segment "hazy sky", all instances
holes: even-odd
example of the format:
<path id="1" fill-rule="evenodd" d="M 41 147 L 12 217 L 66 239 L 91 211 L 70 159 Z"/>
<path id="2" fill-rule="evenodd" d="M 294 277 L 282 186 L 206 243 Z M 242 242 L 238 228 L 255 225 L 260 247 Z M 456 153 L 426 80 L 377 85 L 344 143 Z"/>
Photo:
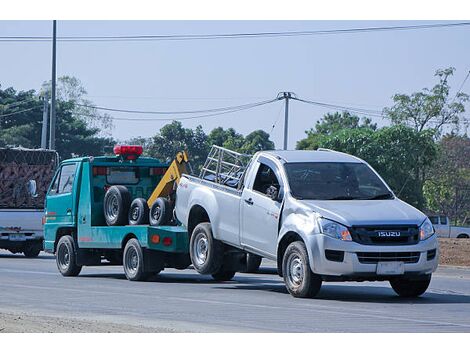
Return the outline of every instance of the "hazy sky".
<path id="1" fill-rule="evenodd" d="M 410 93 L 425 87 L 431 87 L 436 81 L 433 75 L 436 69 L 454 66 L 457 70 L 450 84 L 457 90 L 470 68 L 470 27 L 460 27 L 423 30 L 277 38 L 199 40 L 189 41 L 109 42 L 58 42 L 57 74 L 77 76 L 86 88 L 90 99 L 97 105 L 122 109 L 171 111 L 213 108 L 242 104 L 273 98 L 281 91 L 293 91 L 301 98 L 337 104 L 378 110 L 391 105 L 391 96 L 396 93 Z M 174 34 L 201 34 L 312 30 L 361 27 L 421 24 L 431 22 L 366 21 L 94 21 L 58 21 L 58 36 Z M 33 42 L 13 43 L 0 42 L 0 83 L 3 89 L 11 86 L 18 90 L 39 89 L 43 81 L 50 79 L 51 42 L 37 43 Z M 217 126 L 232 127 L 245 134 L 255 129 L 263 129 L 270 133 L 277 147 L 282 147 L 283 129 L 283 110 L 281 101 L 273 104 L 235 113 L 183 122 L 184 126 L 191 127 L 201 124 L 206 132 Z M 305 137 L 305 133 L 327 110 L 293 101 L 290 110 L 289 147 L 293 148 L 297 140 Z M 167 121 L 116 121 L 111 135 L 119 139 L 154 135 Z M 43 21 L 0 21 L 0 36 L 17 35 L 51 35 L 52 23 Z M 145 117 L 141 115 L 113 113 L 115 117 Z M 470 81 L 463 91 L 470 92 Z M 376 118 L 381 126 L 386 122 Z"/>

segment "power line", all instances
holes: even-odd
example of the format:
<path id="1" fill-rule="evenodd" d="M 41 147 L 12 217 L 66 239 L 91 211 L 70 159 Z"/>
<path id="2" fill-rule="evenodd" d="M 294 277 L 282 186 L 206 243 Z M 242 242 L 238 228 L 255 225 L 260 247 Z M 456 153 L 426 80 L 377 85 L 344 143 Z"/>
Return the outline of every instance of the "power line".
<path id="1" fill-rule="evenodd" d="M 452 23 L 428 24 L 419 25 L 399 26 L 365 27 L 341 29 L 302 31 L 288 31 L 266 32 L 233 33 L 213 34 L 192 34 L 170 35 L 126 35 L 104 36 L 65 36 L 57 37 L 57 41 L 67 42 L 120 41 L 141 41 L 176 40 L 193 40 L 228 39 L 275 37 L 288 37 L 305 36 L 328 35 L 375 32 L 415 30 L 469 26 L 470 22 L 456 22 Z M 5 42 L 49 42 L 52 38 L 49 36 L 0 36 L 0 41 Z"/>
<path id="2" fill-rule="evenodd" d="M 147 111 L 139 110 L 121 109 L 105 107 L 97 106 L 82 104 L 75 104 L 75 105 L 83 107 L 89 108 L 106 111 L 125 113 L 144 114 L 169 115 L 190 114 L 209 113 L 241 109 L 249 108 L 270 103 L 279 99 L 272 99 L 259 102 L 252 103 L 233 106 L 224 107 L 209 109 L 197 110 L 175 111 Z"/>
<path id="3" fill-rule="evenodd" d="M 345 110 L 365 115 L 376 117 L 383 117 L 382 111 L 367 109 L 356 108 L 352 107 L 339 105 L 320 102 L 293 97 L 292 99 L 295 100 L 305 103 L 317 106 L 336 109 Z"/>
<path id="4" fill-rule="evenodd" d="M 0 118 L 5 117 L 11 116 L 23 113 L 29 111 L 30 111 L 37 108 L 38 107 L 33 107 L 31 108 L 30 108 L 19 111 L 7 114 L 0 115 Z"/>
<path id="5" fill-rule="evenodd" d="M 3 105 L 3 109 L 7 109 L 21 105 L 26 103 L 31 102 L 37 100 L 34 98 L 30 98 L 28 99 L 27 99 L 11 103 Z"/>

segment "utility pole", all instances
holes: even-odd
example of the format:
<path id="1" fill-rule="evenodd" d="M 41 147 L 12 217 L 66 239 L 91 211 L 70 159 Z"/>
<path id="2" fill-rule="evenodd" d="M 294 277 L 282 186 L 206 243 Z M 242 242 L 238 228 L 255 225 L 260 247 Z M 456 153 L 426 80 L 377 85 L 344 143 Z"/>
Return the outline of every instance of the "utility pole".
<path id="1" fill-rule="evenodd" d="M 56 20 L 53 20 L 53 32 L 52 55 L 52 70 L 51 93 L 51 101 L 50 122 L 50 130 L 49 149 L 54 150 L 55 147 L 56 111 Z"/>
<path id="2" fill-rule="evenodd" d="M 283 149 L 287 151 L 288 137 L 288 127 L 289 107 L 289 99 L 295 97 L 295 94 L 291 92 L 282 92 L 278 94 L 277 98 L 280 99 L 285 99 L 285 111 L 284 132 L 284 136 Z"/>
<path id="3" fill-rule="evenodd" d="M 41 144 L 41 148 L 43 149 L 47 149 L 47 135 L 48 115 L 48 107 L 49 101 L 48 96 L 48 92 L 46 91 L 43 96 L 43 119 L 42 123 Z"/>

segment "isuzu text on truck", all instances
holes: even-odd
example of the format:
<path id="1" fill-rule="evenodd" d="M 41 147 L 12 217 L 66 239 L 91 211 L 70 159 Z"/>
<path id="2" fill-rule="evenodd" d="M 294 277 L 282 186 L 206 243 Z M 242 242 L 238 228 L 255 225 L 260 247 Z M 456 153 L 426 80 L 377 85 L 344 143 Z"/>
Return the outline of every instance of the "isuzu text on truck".
<path id="1" fill-rule="evenodd" d="M 388 280 L 397 294 L 407 297 L 419 296 L 425 292 L 438 265 L 438 245 L 431 222 L 423 213 L 397 198 L 381 177 L 364 161 L 350 155 L 328 150 L 306 151 L 273 151 L 259 152 L 251 158 L 214 145 L 199 177 L 185 175 L 181 178 L 176 194 L 176 215 L 190 234 L 190 256 L 194 267 L 201 274 L 220 273 L 228 254 L 238 251 L 244 251 L 274 260 L 289 292 L 296 297 L 313 297 L 318 293 L 323 281 L 343 281 Z M 231 278 L 235 272 L 231 269 L 225 269 L 225 278 Z"/>

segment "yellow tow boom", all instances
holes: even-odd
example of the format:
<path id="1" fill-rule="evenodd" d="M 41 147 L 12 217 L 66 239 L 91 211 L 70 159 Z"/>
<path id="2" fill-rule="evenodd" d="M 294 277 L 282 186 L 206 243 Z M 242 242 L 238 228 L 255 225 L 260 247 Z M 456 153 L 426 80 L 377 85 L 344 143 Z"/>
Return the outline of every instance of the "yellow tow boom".
<path id="1" fill-rule="evenodd" d="M 147 201 L 149 208 L 151 208 L 156 199 L 160 197 L 166 197 L 171 194 L 174 189 L 174 185 L 179 183 L 182 174 L 187 173 L 187 166 L 189 162 L 188 154 L 184 151 L 178 152 L 175 158 L 165 173 Z"/>

